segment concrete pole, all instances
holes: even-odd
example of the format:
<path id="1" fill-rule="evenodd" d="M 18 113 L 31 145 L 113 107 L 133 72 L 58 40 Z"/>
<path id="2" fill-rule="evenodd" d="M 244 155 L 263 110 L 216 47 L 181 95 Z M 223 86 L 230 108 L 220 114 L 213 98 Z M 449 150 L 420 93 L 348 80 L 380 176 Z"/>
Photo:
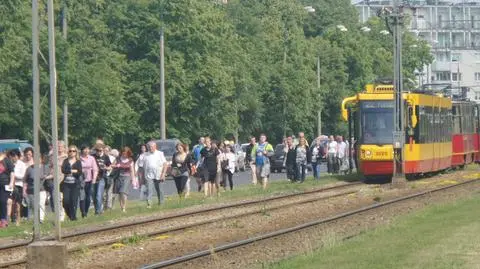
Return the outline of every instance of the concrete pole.
<path id="1" fill-rule="evenodd" d="M 63 139 L 65 144 L 65 148 L 68 148 L 69 143 L 68 138 L 68 104 L 66 100 L 64 101 L 63 114 Z M 62 11 L 62 36 L 65 41 L 67 40 L 67 32 L 68 28 L 67 21 L 67 0 L 63 0 Z"/>
<path id="2" fill-rule="evenodd" d="M 32 0 L 32 67 L 33 113 L 33 133 L 34 155 L 34 227 L 33 240 L 36 241 L 40 239 L 40 232 L 39 211 L 40 197 L 39 193 L 40 187 L 40 149 L 39 138 L 40 116 L 40 107 L 39 70 L 38 61 L 39 39 L 39 31 L 38 27 L 39 23 L 38 4 L 38 0 Z"/>
<path id="3" fill-rule="evenodd" d="M 63 109 L 63 139 L 65 144 L 65 148 L 68 148 L 69 143 L 68 142 L 68 103 L 65 99 Z"/>
<path id="4" fill-rule="evenodd" d="M 68 27 L 67 22 L 67 5 L 66 1 L 68 0 L 63 0 L 62 13 L 62 35 L 65 40 L 67 39 L 67 31 Z"/>
<path id="5" fill-rule="evenodd" d="M 322 133 L 322 118 L 321 120 L 322 108 L 323 104 L 322 103 L 321 104 L 322 100 L 318 100 L 316 101 L 320 102 L 320 108 L 318 109 L 317 116 L 317 127 L 318 135 L 319 137 Z M 317 60 L 317 89 L 320 97 L 321 80 L 320 75 L 320 58 L 318 55 Z"/>
<path id="6" fill-rule="evenodd" d="M 58 140 L 57 107 L 56 74 L 55 42 L 54 7 L 53 0 L 48 0 L 48 6 L 47 10 L 48 20 L 48 35 L 49 57 L 50 88 L 51 110 L 52 139 L 53 150 L 54 186 L 55 219 L 55 237 L 59 242 L 61 239 L 60 213 L 61 209 L 60 201 L 59 180 L 59 165 L 57 164 L 58 160 Z"/>
<path id="7" fill-rule="evenodd" d="M 160 131 L 161 139 L 166 139 L 166 129 L 165 108 L 165 91 L 164 58 L 164 35 L 163 26 L 160 33 Z"/>
<path id="8" fill-rule="evenodd" d="M 404 142 L 405 138 L 404 125 L 403 100 L 402 96 L 403 88 L 402 61 L 402 36 L 403 14 L 399 6 L 399 0 L 394 0 L 394 5 L 392 17 L 394 23 L 393 27 L 394 51 L 394 90 L 395 88 L 394 100 L 395 106 L 393 118 L 395 127 L 393 135 L 393 146 L 394 150 L 393 171 L 392 183 L 395 185 L 402 185 L 405 183 L 404 166 Z"/>

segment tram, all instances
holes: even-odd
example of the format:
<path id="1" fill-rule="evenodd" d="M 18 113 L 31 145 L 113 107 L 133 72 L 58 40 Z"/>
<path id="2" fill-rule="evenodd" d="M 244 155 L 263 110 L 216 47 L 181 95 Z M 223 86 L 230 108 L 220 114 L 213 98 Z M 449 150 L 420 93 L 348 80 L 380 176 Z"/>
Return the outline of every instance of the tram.
<path id="1" fill-rule="evenodd" d="M 479 148 L 479 107 L 475 103 L 467 101 L 456 101 L 436 93 L 424 91 L 402 93 L 405 106 L 404 113 L 401 117 L 405 124 L 404 169 L 407 179 L 452 168 L 462 168 L 467 164 L 480 161 Z M 392 177 L 394 152 L 393 145 L 393 137 L 394 125 L 393 121 L 394 103 L 394 90 L 393 85 L 378 85 L 370 84 L 365 87 L 365 91 L 344 99 L 342 103 L 342 118 L 349 123 L 349 131 L 356 139 L 355 147 L 357 168 L 367 179 Z"/>

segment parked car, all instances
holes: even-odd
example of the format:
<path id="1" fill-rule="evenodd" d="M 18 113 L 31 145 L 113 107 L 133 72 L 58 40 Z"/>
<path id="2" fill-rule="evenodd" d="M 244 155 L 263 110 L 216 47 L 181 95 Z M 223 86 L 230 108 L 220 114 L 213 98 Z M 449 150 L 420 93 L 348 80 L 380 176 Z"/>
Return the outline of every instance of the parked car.
<path id="1" fill-rule="evenodd" d="M 274 154 L 270 159 L 271 172 L 282 172 L 283 169 L 285 169 L 284 162 L 285 155 L 284 150 L 285 145 L 283 144 L 278 144 L 275 146 L 274 153 Z"/>
<path id="2" fill-rule="evenodd" d="M 11 139 L 1 139 L 0 142 L 0 152 L 3 152 L 8 151 L 14 149 L 19 149 L 22 153 L 24 149 L 28 147 L 33 147 L 27 140 Z"/>
<path id="3" fill-rule="evenodd" d="M 249 144 L 250 143 L 245 143 L 241 144 L 241 146 L 242 151 L 245 153 L 244 163 L 245 169 L 246 169 L 250 168 L 250 164 L 248 163 L 247 162 L 247 157 L 246 159 L 247 154 L 251 154 L 251 152 L 247 152 L 247 148 Z"/>
<path id="4" fill-rule="evenodd" d="M 181 142 L 177 139 L 167 139 L 163 140 L 159 139 L 161 140 L 154 140 L 157 146 L 157 150 L 162 151 L 168 163 L 167 174 L 167 179 L 171 179 L 170 173 L 171 169 L 171 165 L 173 157 L 176 151 L 176 145 Z"/>

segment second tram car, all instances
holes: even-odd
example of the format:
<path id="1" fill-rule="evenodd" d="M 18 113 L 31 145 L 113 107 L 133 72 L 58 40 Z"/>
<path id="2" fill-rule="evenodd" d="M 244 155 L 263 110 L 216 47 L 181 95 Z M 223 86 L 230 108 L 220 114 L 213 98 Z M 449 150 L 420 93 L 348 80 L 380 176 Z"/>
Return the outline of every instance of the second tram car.
<path id="1" fill-rule="evenodd" d="M 478 131 L 479 123 L 478 106 L 472 102 L 462 101 L 453 101 L 449 98 L 439 95 L 422 92 L 404 92 L 403 96 L 405 107 L 402 117 L 405 123 L 405 144 L 404 148 L 405 174 L 410 177 L 443 170 L 453 167 L 462 167 L 466 164 L 480 160 L 479 151 L 479 138 Z M 392 85 L 366 85 L 366 91 L 344 99 L 342 105 L 342 116 L 344 120 L 348 120 L 350 128 L 356 140 L 355 149 L 359 171 L 367 178 L 382 177 L 391 177 L 393 173 L 393 131 L 394 93 Z"/>

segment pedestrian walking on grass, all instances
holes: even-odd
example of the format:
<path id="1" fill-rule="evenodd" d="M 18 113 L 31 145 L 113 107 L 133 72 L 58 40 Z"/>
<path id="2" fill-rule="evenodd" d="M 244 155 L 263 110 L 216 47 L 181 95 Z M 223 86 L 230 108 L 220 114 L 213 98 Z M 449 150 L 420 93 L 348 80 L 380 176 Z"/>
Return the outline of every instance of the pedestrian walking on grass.
<path id="1" fill-rule="evenodd" d="M 176 146 L 176 152 L 172 159 L 172 167 L 171 172 L 175 182 L 177 193 L 182 201 L 185 196 L 185 192 L 186 186 L 189 176 L 191 172 L 191 157 L 188 153 L 188 149 L 186 145 L 179 142 Z"/>
<path id="2" fill-rule="evenodd" d="M 253 147 L 252 152 L 252 157 L 255 161 L 256 166 L 257 180 L 259 177 L 262 181 L 262 185 L 263 189 L 266 189 L 268 183 L 268 179 L 270 174 L 270 157 L 274 156 L 274 151 L 272 145 L 267 142 L 267 138 L 265 134 L 261 134 L 259 143 Z"/>

